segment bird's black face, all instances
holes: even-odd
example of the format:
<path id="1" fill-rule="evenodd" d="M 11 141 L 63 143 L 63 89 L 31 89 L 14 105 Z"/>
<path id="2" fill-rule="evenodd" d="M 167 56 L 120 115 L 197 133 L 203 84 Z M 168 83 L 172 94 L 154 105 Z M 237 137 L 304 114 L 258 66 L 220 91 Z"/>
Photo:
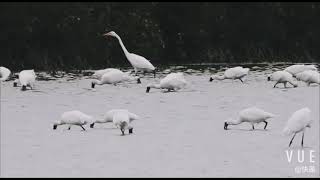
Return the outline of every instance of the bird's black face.
<path id="1" fill-rule="evenodd" d="M 17 82 L 14 82 L 13 85 L 13 87 L 17 87 Z"/>
<path id="2" fill-rule="evenodd" d="M 57 129 L 57 125 L 55 125 L 57 124 L 53 125 L 53 130 L 56 130 Z"/>
<path id="3" fill-rule="evenodd" d="M 132 134 L 133 132 L 133 128 L 130 128 L 129 130 L 129 134 Z"/>
<path id="4" fill-rule="evenodd" d="M 149 85 L 146 90 L 146 93 L 149 93 L 150 89 Z"/>
<path id="5" fill-rule="evenodd" d="M 210 76 L 209 82 L 212 82 L 213 80 L 212 76 L 211 78 Z"/>
<path id="6" fill-rule="evenodd" d="M 270 81 L 271 79 L 271 77 L 269 75 L 267 80 Z"/>
<path id="7" fill-rule="evenodd" d="M 224 130 L 227 130 L 228 125 L 226 121 L 224 124 Z"/>
<path id="8" fill-rule="evenodd" d="M 137 80 L 138 85 L 139 84 L 141 84 L 141 81 L 139 77 Z"/>
<path id="9" fill-rule="evenodd" d="M 96 123 L 92 123 L 91 125 L 90 123 L 90 128 L 94 128 L 94 124 Z"/>
<path id="10" fill-rule="evenodd" d="M 95 83 L 92 82 L 91 84 L 91 88 L 95 88 Z"/>
<path id="11" fill-rule="evenodd" d="M 21 90 L 24 91 L 28 90 L 27 89 L 25 85 L 23 85 Z"/>

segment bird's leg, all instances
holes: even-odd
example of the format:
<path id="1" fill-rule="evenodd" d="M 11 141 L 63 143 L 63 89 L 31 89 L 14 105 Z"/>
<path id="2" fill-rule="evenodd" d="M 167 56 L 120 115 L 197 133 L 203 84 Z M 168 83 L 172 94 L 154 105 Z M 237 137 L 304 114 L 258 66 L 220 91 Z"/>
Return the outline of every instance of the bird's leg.
<path id="1" fill-rule="evenodd" d="M 287 82 L 282 83 L 284 84 L 284 88 L 288 88 L 286 86 Z"/>
<path id="2" fill-rule="evenodd" d="M 295 133 L 289 144 L 289 148 L 291 145 L 293 140 L 296 135 L 296 133 Z"/>
<path id="3" fill-rule="evenodd" d="M 154 78 L 156 77 L 156 70 L 153 70 Z"/>
<path id="4" fill-rule="evenodd" d="M 304 134 L 304 133 L 303 131 L 302 137 L 301 146 L 303 147 Z"/>
<path id="5" fill-rule="evenodd" d="M 266 129 L 268 122 L 264 121 L 265 124 L 264 129 Z"/>
<path id="6" fill-rule="evenodd" d="M 244 83 L 242 79 L 240 77 L 239 80 L 243 83 Z"/>
<path id="7" fill-rule="evenodd" d="M 279 83 L 278 80 L 274 86 L 275 89 L 276 85 Z"/>
<path id="8" fill-rule="evenodd" d="M 85 132 L 86 130 L 81 124 L 80 126 Z"/>
<path id="9" fill-rule="evenodd" d="M 138 70 L 135 68 L 134 67 L 135 75 L 136 77 L 137 75 Z"/>
<path id="10" fill-rule="evenodd" d="M 143 75 L 145 76 L 146 72 L 147 71 L 143 71 Z"/>
<path id="11" fill-rule="evenodd" d="M 254 124 L 252 124 L 252 130 L 256 129 L 254 128 Z"/>
<path id="12" fill-rule="evenodd" d="M 122 135 L 124 135 L 124 131 L 125 130 L 121 129 Z"/>

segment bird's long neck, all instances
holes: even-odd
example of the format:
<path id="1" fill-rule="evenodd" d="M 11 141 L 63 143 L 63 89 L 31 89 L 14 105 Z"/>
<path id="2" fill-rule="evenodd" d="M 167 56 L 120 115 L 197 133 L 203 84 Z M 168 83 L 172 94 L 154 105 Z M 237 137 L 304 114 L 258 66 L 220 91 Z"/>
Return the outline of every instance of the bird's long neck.
<path id="1" fill-rule="evenodd" d="M 241 120 L 240 118 L 235 118 L 237 119 L 234 119 L 228 122 L 228 124 L 233 125 L 237 125 L 243 122 Z"/>
<path id="2" fill-rule="evenodd" d="M 226 77 L 223 75 L 219 76 L 218 74 L 216 77 L 217 80 L 224 80 Z"/>
<path id="3" fill-rule="evenodd" d="M 160 89 L 160 87 L 161 89 L 160 84 L 152 84 L 148 87 L 153 88 Z"/>
<path id="4" fill-rule="evenodd" d="M 126 56 L 127 58 L 129 54 L 130 54 L 124 45 L 121 38 L 117 35 L 114 36 L 119 40 L 120 46 L 121 46 L 123 51 Z"/>

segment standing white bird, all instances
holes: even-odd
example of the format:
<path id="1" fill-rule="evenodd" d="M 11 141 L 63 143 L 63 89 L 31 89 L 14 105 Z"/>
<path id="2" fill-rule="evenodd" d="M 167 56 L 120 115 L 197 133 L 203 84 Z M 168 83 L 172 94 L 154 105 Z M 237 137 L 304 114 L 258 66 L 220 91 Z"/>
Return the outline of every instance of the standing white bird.
<path id="1" fill-rule="evenodd" d="M 150 62 L 150 61 L 143 57 L 139 55 L 132 53 L 128 52 L 128 51 L 124 45 L 120 37 L 113 31 L 103 34 L 103 36 L 112 36 L 117 38 L 127 59 L 133 67 L 136 75 L 139 70 L 144 72 L 148 72 L 152 71 L 154 74 L 154 78 L 156 73 L 155 68 Z"/>
<path id="2" fill-rule="evenodd" d="M 242 78 L 248 75 L 249 69 L 250 68 L 245 68 L 238 66 L 236 67 L 227 69 L 224 73 L 225 74 L 221 76 L 215 75 L 211 76 L 209 80 L 210 82 L 214 80 L 219 80 L 230 79 L 234 79 L 232 80 L 239 79 L 243 84 L 243 82 Z"/>
<path id="3" fill-rule="evenodd" d="M 96 79 L 101 79 L 102 76 L 106 73 L 113 71 L 117 71 L 120 69 L 110 68 L 105 68 L 107 69 L 103 69 L 95 71 L 93 75 L 91 76 Z"/>
<path id="4" fill-rule="evenodd" d="M 268 124 L 267 119 L 275 117 L 275 115 L 271 113 L 265 111 L 261 109 L 254 107 L 250 107 L 239 112 L 239 117 L 236 119 L 229 119 L 225 121 L 224 125 L 224 129 L 227 130 L 228 125 L 237 125 L 244 122 L 248 122 L 248 123 L 252 124 L 252 129 L 254 129 L 254 124 L 264 122 L 265 124 L 264 128 L 265 130 Z"/>
<path id="5" fill-rule="evenodd" d="M 316 71 L 312 70 L 306 70 L 308 71 L 304 71 L 300 73 L 296 74 L 296 79 L 299 80 L 304 81 L 309 86 L 311 85 L 309 84 L 315 83 L 320 84 L 320 73 Z"/>
<path id="6" fill-rule="evenodd" d="M 275 88 L 277 84 L 282 83 L 283 83 L 285 88 L 287 87 L 286 84 L 289 83 L 292 85 L 294 86 L 292 87 L 296 87 L 298 86 L 296 82 L 295 82 L 293 77 L 292 74 L 289 73 L 285 71 L 277 71 L 273 73 L 269 76 L 268 77 L 268 81 L 276 81 L 275 86 L 274 84 L 274 88 Z"/>
<path id="7" fill-rule="evenodd" d="M 115 113 L 120 112 L 124 112 L 124 110 L 127 114 L 128 112 L 129 117 L 129 121 L 131 122 L 135 120 L 139 119 L 139 116 L 135 115 L 137 114 L 132 113 L 125 109 L 113 109 L 105 113 L 103 119 L 100 120 L 98 119 L 94 121 L 90 124 L 90 128 L 93 128 L 96 123 L 109 123 L 113 122 L 113 118 Z"/>
<path id="8" fill-rule="evenodd" d="M 0 69 L 0 81 L 6 81 L 9 77 L 11 73 L 11 72 L 8 68 L 1 66 Z"/>
<path id="9" fill-rule="evenodd" d="M 169 91 L 176 91 L 180 89 L 181 89 L 187 85 L 187 82 L 184 77 L 183 73 L 179 72 L 180 73 L 171 73 L 166 76 L 166 77 L 161 80 L 159 84 L 150 84 L 147 86 L 146 93 L 150 93 L 149 92 L 151 88 L 162 89 L 166 89 Z"/>
<path id="10" fill-rule="evenodd" d="M 72 110 L 74 111 L 69 111 L 65 112 L 61 115 L 61 119 L 55 122 L 54 121 L 53 129 L 55 130 L 60 125 L 69 125 L 68 131 L 69 130 L 70 130 L 72 125 L 80 126 L 84 131 L 86 129 L 82 126 L 90 122 L 94 121 L 93 120 L 92 116 L 90 116 L 82 112 L 77 110 Z"/>
<path id="11" fill-rule="evenodd" d="M 34 88 L 35 78 L 36 80 L 36 75 L 33 69 L 31 70 L 24 70 L 19 73 L 19 79 L 20 83 L 22 86 L 22 90 L 25 91 L 28 85 L 32 90 Z M 16 86 L 16 80 L 14 83 L 14 86 Z"/>
<path id="12" fill-rule="evenodd" d="M 283 71 L 286 71 L 290 73 L 295 77 L 295 75 L 304 71 L 308 70 L 312 70 L 316 71 L 317 69 L 315 65 L 310 65 L 299 64 L 295 65 L 292 65 L 284 69 L 286 70 Z"/>
<path id="13" fill-rule="evenodd" d="M 311 117 L 311 111 L 309 108 L 305 107 L 293 113 L 291 117 L 289 119 L 284 129 L 283 128 L 283 132 L 285 135 L 289 135 L 294 134 L 289 144 L 289 148 L 291 145 L 293 140 L 297 133 L 301 132 L 303 133 L 302 136 L 301 146 L 303 146 L 304 134 L 306 127 L 311 127 L 312 120 Z"/>
<path id="14" fill-rule="evenodd" d="M 97 85 L 100 85 L 107 84 L 111 84 L 115 85 L 118 83 L 119 83 L 127 81 L 137 81 L 138 85 L 139 83 L 140 85 L 141 81 L 139 77 L 134 77 L 117 69 L 115 69 L 113 70 L 108 72 L 102 75 L 101 79 L 100 80 L 96 80 L 96 79 L 92 81 L 91 86 L 93 89 L 97 83 Z"/>

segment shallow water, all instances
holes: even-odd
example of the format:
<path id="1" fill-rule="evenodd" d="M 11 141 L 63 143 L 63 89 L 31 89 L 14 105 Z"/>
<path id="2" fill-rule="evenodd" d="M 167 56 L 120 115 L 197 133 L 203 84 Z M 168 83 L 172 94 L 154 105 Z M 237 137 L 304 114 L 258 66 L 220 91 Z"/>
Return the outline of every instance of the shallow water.
<path id="1" fill-rule="evenodd" d="M 307 87 L 303 82 L 298 82 L 298 88 L 292 88 L 284 89 L 280 83 L 278 88 L 273 88 L 274 82 L 266 81 L 268 74 L 277 69 L 281 69 L 285 66 L 263 66 L 253 65 L 250 73 L 245 79 L 245 83 L 229 80 L 208 82 L 210 75 L 223 70 L 225 66 L 196 68 L 188 66 L 162 68 L 155 79 L 149 74 L 141 78 L 142 84 L 128 83 L 115 86 L 111 85 L 97 86 L 95 90 L 90 89 L 91 76 L 75 74 L 66 74 L 61 78 L 53 78 L 43 74 L 43 76 L 54 80 L 41 79 L 37 81 L 35 89 L 23 92 L 18 88 L 12 88 L 12 81 L 1 82 L 1 177 L 8 177 L 302 177 L 319 176 L 319 85 L 314 85 Z M 120 130 L 114 128 L 112 124 L 97 124 L 93 130 L 86 126 L 87 131 L 83 131 L 78 127 L 74 127 L 68 132 L 66 125 L 53 132 L 52 124 L 63 112 L 76 109 L 100 119 L 106 111 L 116 108 L 125 108 L 139 115 L 141 119 L 133 122 L 135 132 L 131 135 L 121 136 Z M 290 149 L 294 150 L 292 163 L 287 162 L 286 152 L 291 137 L 281 135 L 282 130 L 291 114 L 302 107 L 308 107 L 312 110 L 313 125 L 305 132 L 305 163 L 298 163 L 296 154 L 300 148 L 301 134 L 297 135 Z M 231 130 L 225 131 L 223 127 L 224 120 L 231 117 L 235 117 L 240 110 L 252 106 L 257 106 L 278 116 L 270 120 L 266 131 L 262 130 L 264 124 L 255 125 L 256 131 L 251 131 L 251 125 L 244 123 L 237 126 L 229 126 Z M 157 82 L 169 72 L 185 72 L 185 77 L 189 84 L 186 89 L 177 92 L 165 93 L 159 90 L 151 89 L 149 94 L 145 93 L 147 83 Z M 295 173 L 295 166 L 315 166 L 316 173 Z M 309 150 L 315 150 L 315 163 L 309 163 Z"/>

